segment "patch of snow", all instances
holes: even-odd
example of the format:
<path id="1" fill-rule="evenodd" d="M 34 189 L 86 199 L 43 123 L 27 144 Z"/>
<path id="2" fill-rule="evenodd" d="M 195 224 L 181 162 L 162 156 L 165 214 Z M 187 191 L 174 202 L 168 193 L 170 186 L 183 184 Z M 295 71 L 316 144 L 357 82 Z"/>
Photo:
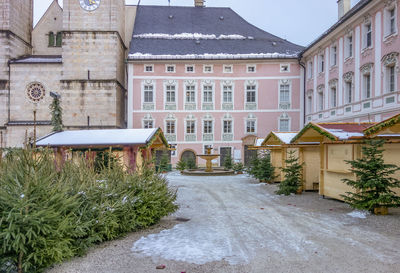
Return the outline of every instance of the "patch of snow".
<path id="1" fill-rule="evenodd" d="M 327 131 L 338 138 L 340 140 L 347 140 L 353 137 L 363 137 L 364 135 L 363 133 L 353 132 L 347 132 L 342 129 L 324 129 Z"/>
<path id="2" fill-rule="evenodd" d="M 288 144 L 290 144 L 292 140 L 298 133 L 299 132 L 276 132 L 274 133 L 283 143 Z"/>
<path id="3" fill-rule="evenodd" d="M 21 194 L 20 197 L 22 199 L 26 196 L 23 194 Z"/>
<path id="4" fill-rule="evenodd" d="M 136 52 L 138 53 L 133 53 L 129 54 L 128 58 L 133 60 L 140 59 L 156 60 L 157 59 L 165 59 L 169 60 L 174 59 L 266 59 L 289 58 L 297 58 L 299 54 L 295 53 L 291 54 L 289 53 L 285 54 L 281 53 L 260 53 L 238 54 L 232 54 L 222 53 L 212 54 L 208 53 L 202 54 L 197 54 L 175 55 L 171 55 L 167 54 L 155 55 L 146 53 L 142 53 Z"/>
<path id="5" fill-rule="evenodd" d="M 133 38 L 150 39 L 166 39 L 171 40 L 175 39 L 180 40 L 201 40 L 199 39 L 208 40 L 244 40 L 247 38 L 246 37 L 238 34 L 234 34 L 222 35 L 217 36 L 214 34 L 189 33 L 170 34 L 160 33 L 146 33 L 144 34 L 138 34 L 133 36 Z"/>
<path id="6" fill-rule="evenodd" d="M 367 211 L 362 211 L 356 210 L 352 212 L 347 214 L 347 215 L 352 217 L 354 218 L 358 218 L 363 219 L 367 218 L 368 214 L 369 215 L 371 214 Z"/>

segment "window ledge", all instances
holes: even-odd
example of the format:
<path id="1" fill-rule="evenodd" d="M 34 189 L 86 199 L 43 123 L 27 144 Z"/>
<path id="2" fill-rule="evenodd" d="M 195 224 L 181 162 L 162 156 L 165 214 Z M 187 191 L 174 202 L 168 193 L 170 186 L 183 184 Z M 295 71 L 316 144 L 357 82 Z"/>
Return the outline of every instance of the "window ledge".
<path id="1" fill-rule="evenodd" d="M 397 37 L 398 33 L 399 32 L 394 32 L 396 33 L 392 33 L 385 36 L 383 40 L 384 43 L 391 43 L 393 40 L 394 39 Z"/>
<path id="2" fill-rule="evenodd" d="M 345 58 L 344 62 L 347 63 L 352 62 L 354 58 L 353 56 L 348 56 L 350 57 Z"/>

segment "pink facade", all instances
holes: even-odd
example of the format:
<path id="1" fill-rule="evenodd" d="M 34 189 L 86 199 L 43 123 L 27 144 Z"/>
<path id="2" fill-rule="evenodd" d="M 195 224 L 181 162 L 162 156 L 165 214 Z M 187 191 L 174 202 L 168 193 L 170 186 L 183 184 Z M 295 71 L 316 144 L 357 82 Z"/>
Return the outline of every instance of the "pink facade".
<path id="1" fill-rule="evenodd" d="M 353 121 L 357 122 L 374 121 L 378 122 L 399 112 L 400 104 L 399 79 L 400 81 L 399 66 L 400 40 L 399 35 L 399 0 L 390 1 L 362 1 L 348 13 L 355 12 L 350 16 L 346 16 L 327 33 L 304 52 L 302 60 L 306 65 L 306 80 L 305 99 L 306 123 L 312 121 Z"/>
<path id="2" fill-rule="evenodd" d="M 301 124 L 300 67 L 296 59 L 271 59 L 273 60 L 241 61 L 219 61 L 141 62 L 128 63 L 129 79 L 132 84 L 130 90 L 132 101 L 128 105 L 130 119 L 128 126 L 132 128 L 141 128 L 150 126 L 162 128 L 166 137 L 171 144 L 176 144 L 177 149 L 172 158 L 173 163 L 177 162 L 184 151 L 191 150 L 197 154 L 202 154 L 206 145 L 211 145 L 214 149 L 214 153 L 224 152 L 222 148 L 229 148 L 235 160 L 245 161 L 245 146 L 252 145 L 255 137 L 263 137 L 271 131 L 286 131 L 299 130 Z"/>

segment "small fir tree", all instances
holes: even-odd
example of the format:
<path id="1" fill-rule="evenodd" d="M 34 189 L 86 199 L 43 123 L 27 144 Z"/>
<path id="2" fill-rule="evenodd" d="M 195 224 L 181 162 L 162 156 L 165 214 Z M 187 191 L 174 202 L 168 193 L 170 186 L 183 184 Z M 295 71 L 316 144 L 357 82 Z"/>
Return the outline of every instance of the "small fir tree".
<path id="1" fill-rule="evenodd" d="M 251 159 L 250 165 L 247 167 L 247 171 L 249 174 L 250 175 L 256 178 L 258 177 L 259 168 L 260 166 L 259 162 L 260 160 L 258 156 L 256 157 L 254 157 L 252 161 Z"/>
<path id="2" fill-rule="evenodd" d="M 264 155 L 259 161 L 258 175 L 258 179 L 259 179 L 262 181 L 270 182 L 275 178 L 274 171 L 275 173 L 275 169 L 272 164 L 271 161 L 270 155 Z"/>
<path id="3" fill-rule="evenodd" d="M 243 172 L 244 168 L 243 164 L 244 163 L 238 162 L 233 165 L 233 169 L 235 172 L 239 173 Z"/>
<path id="4" fill-rule="evenodd" d="M 160 161 L 159 170 L 161 172 L 166 172 L 168 171 L 169 159 L 167 154 L 163 154 Z"/>
<path id="5" fill-rule="evenodd" d="M 196 163 L 194 159 L 193 158 L 189 158 L 186 163 L 187 168 L 191 170 L 192 169 L 197 169 Z"/>
<path id="6" fill-rule="evenodd" d="M 228 153 L 224 161 L 224 169 L 227 170 L 231 170 L 233 166 L 233 160 L 231 154 L 232 153 Z"/>
<path id="7" fill-rule="evenodd" d="M 62 131 L 63 127 L 62 114 L 62 110 L 59 97 L 54 97 L 53 100 L 52 104 L 50 105 L 50 109 L 52 118 L 51 119 L 51 123 L 53 127 L 53 131 L 55 132 L 59 132 Z"/>
<path id="8" fill-rule="evenodd" d="M 185 161 L 181 159 L 181 160 L 177 162 L 176 169 L 182 172 L 183 171 L 186 169 L 186 163 Z"/>
<path id="9" fill-rule="evenodd" d="M 367 140 L 366 145 L 362 147 L 362 158 L 346 162 L 351 165 L 351 172 L 356 176 L 355 180 L 347 179 L 341 180 L 356 191 L 354 192 L 346 192 L 346 195 L 342 195 L 345 201 L 349 203 L 353 208 L 372 211 L 378 207 L 395 207 L 400 206 L 400 197 L 396 195 L 393 189 L 400 188 L 400 181 L 392 176 L 400 169 L 398 166 L 391 164 L 385 164 L 383 157 L 383 148 L 384 140 Z"/>
<path id="10" fill-rule="evenodd" d="M 284 173 L 284 179 L 279 185 L 279 190 L 275 193 L 280 194 L 289 195 L 293 193 L 296 193 L 298 190 L 302 185 L 302 164 L 299 163 L 299 158 L 295 156 L 295 152 L 293 151 L 289 151 L 288 155 L 290 156 L 285 160 L 286 166 L 287 167 L 281 169 Z"/>

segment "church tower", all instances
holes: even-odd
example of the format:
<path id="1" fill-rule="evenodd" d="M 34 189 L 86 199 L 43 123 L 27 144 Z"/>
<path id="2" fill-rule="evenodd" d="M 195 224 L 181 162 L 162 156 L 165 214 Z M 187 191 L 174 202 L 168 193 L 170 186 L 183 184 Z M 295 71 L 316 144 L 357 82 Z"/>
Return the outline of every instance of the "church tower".
<path id="1" fill-rule="evenodd" d="M 126 46 L 124 42 L 125 28 L 125 0 L 63 0 L 63 48 L 62 52 L 63 66 L 63 74 L 61 78 L 61 91 L 64 113 L 64 124 L 68 129 L 97 128 L 125 128 L 125 98 L 126 94 L 125 83 L 125 62 Z"/>
<path id="2" fill-rule="evenodd" d="M 8 110 L 10 85 L 9 80 L 9 71 L 8 60 L 24 55 L 31 54 L 32 49 L 31 42 L 31 38 L 33 19 L 33 0 L 0 0 L 0 129 L 3 133 L 3 140 L 4 138 L 5 126 L 9 119 Z"/>

